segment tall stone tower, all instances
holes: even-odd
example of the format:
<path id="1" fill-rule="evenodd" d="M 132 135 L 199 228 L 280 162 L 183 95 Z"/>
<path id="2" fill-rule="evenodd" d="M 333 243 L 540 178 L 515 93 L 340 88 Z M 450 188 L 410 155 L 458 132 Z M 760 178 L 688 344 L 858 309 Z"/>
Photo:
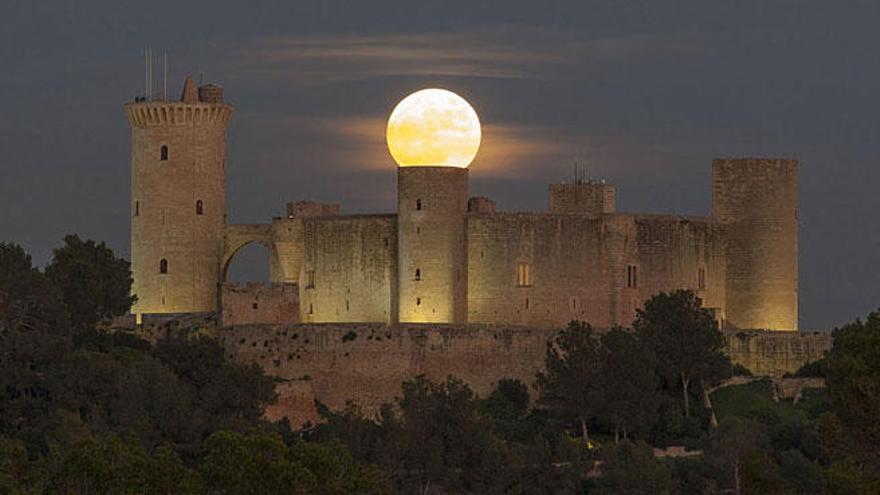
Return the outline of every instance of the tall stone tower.
<path id="1" fill-rule="evenodd" d="M 398 305 L 400 322 L 449 323 L 465 323 L 467 316 L 466 234 L 465 221 L 468 199 L 468 169 L 451 166 L 406 166 L 398 168 Z"/>
<path id="2" fill-rule="evenodd" d="M 223 102 L 222 88 L 210 84 L 196 89 L 192 79 L 187 77 L 180 101 L 137 101 L 124 106 L 131 128 L 131 253 L 134 283 L 132 290 L 138 299 L 131 311 L 139 318 L 143 313 L 171 313 L 215 311 L 217 307 L 217 289 L 220 278 L 226 220 L 226 179 L 225 174 L 227 127 L 234 109 Z"/>
<path id="3" fill-rule="evenodd" d="M 726 300 L 726 323 L 729 327 L 747 329 L 798 330 L 798 305 L 797 282 L 798 273 L 797 246 L 798 160 L 785 159 L 743 159 L 713 159 L 713 216 L 727 225 Z"/>

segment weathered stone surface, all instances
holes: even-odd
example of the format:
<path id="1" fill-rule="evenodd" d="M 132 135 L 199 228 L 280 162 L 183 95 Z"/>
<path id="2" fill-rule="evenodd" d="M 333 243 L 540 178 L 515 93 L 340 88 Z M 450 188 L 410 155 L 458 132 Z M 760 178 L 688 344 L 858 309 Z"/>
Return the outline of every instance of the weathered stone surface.
<path id="1" fill-rule="evenodd" d="M 229 283 L 224 283 L 221 288 L 221 296 L 220 305 L 222 309 L 220 323 L 224 326 L 231 326 L 253 324 L 281 324 L 299 321 L 299 290 L 297 284 L 290 284 L 278 283 L 269 285 L 256 283 L 245 284 Z"/>
<path id="2" fill-rule="evenodd" d="M 391 402 L 399 395 L 401 382 L 422 374 L 433 380 L 442 380 L 451 375 L 464 380 L 478 395 L 486 396 L 502 378 L 518 379 L 527 384 L 533 396 L 535 374 L 543 368 L 547 342 L 559 331 L 553 328 L 477 325 L 452 326 L 425 324 L 298 324 L 294 325 L 256 325 L 217 329 L 216 334 L 232 358 L 262 366 L 268 373 L 289 381 L 296 381 L 297 405 L 307 402 L 308 393 L 332 409 L 341 409 L 349 399 L 362 407 L 367 414 L 375 414 L 382 403 Z M 770 332 L 728 334 L 728 352 L 734 361 L 744 365 L 757 375 L 778 375 L 796 370 L 808 361 L 816 359 L 830 348 L 831 340 L 826 335 Z M 308 416 L 312 412 L 280 408 L 272 412 L 295 418 Z"/>
<path id="3" fill-rule="evenodd" d="M 199 312 L 216 311 L 226 224 L 226 147 L 227 127 L 233 111 L 231 107 L 222 103 L 199 103 L 193 87 L 184 91 L 185 102 L 137 102 L 126 105 L 125 110 L 131 129 L 131 259 L 134 282 L 131 291 L 139 298 L 132 309 L 133 314 Z"/>
<path id="4" fill-rule="evenodd" d="M 830 332 L 811 332 L 741 331 L 726 331 L 727 351 L 732 361 L 741 364 L 757 375 L 778 376 L 788 373 L 793 373 L 806 363 L 820 359 L 831 347 L 833 340 Z"/>
<path id="5" fill-rule="evenodd" d="M 798 161 L 786 159 L 744 158 L 713 160 L 713 216 L 727 226 L 726 327 L 743 329 L 798 330 L 797 294 L 797 247 Z"/>

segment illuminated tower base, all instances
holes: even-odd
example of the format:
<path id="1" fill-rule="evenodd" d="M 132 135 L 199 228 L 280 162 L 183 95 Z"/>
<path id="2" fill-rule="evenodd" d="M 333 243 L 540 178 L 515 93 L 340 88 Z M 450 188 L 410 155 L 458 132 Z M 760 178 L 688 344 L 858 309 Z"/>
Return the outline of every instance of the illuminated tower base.
<path id="1" fill-rule="evenodd" d="M 467 291 L 466 244 L 465 216 L 467 209 L 468 187 L 468 169 L 445 166 L 398 167 L 398 262 L 399 322 L 450 323 L 465 323 L 467 318 Z"/>

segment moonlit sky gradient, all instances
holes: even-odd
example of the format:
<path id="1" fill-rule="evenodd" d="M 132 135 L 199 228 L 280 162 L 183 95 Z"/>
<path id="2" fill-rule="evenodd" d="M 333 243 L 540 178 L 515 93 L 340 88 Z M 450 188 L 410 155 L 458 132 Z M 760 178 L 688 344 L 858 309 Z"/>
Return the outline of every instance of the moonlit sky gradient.
<path id="1" fill-rule="evenodd" d="M 483 127 L 482 146 L 471 168 L 471 194 L 492 197 L 505 210 L 546 210 L 546 183 L 570 178 L 574 161 L 617 185 L 619 210 L 709 214 L 712 157 L 750 155 L 800 158 L 800 328 L 822 330 L 880 307 L 880 116 L 880 1 L 748 0 L 734 2 L 625 0 L 553 2 L 513 1 L 292 1 L 132 2 L 101 0 L 82 2 L 3 0 L 0 13 L 0 239 L 22 243 L 42 265 L 66 232 L 106 241 L 123 256 L 129 253 L 129 131 L 121 106 L 143 90 L 143 47 L 169 53 L 169 94 L 178 97 L 185 74 L 223 85 L 236 110 L 229 136 L 229 214 L 232 222 L 262 222 L 283 213 L 286 200 L 341 201 L 344 212 L 389 212 L 394 210 L 396 167 L 385 146 L 385 120 L 401 97 L 424 87 L 443 87 L 461 95 L 477 107 Z M 253 247 L 232 266 L 239 278 L 266 276 L 265 253 Z M 157 64 L 155 87 L 161 88 L 161 69 Z"/>

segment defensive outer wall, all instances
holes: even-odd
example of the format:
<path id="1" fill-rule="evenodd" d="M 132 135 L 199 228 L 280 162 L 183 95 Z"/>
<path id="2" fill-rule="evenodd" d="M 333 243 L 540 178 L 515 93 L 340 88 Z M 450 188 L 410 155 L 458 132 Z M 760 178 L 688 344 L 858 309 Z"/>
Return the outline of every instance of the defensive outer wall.
<path id="1" fill-rule="evenodd" d="M 351 400 L 369 414 L 375 414 L 381 404 L 391 402 L 400 395 L 401 382 L 422 374 L 433 380 L 443 380 L 450 375 L 462 379 L 480 396 L 488 395 L 501 378 L 519 379 L 528 385 L 532 394 L 535 374 L 543 368 L 547 342 L 558 332 L 558 328 L 545 328 L 491 325 L 386 324 L 301 324 L 221 326 L 215 314 L 197 315 L 168 315 L 145 317 L 138 333 L 150 339 L 181 331 L 195 331 L 217 337 L 232 360 L 260 365 L 267 373 L 283 380 L 278 386 L 279 403 L 267 412 L 273 418 L 287 417 L 296 425 L 318 419 L 313 401 L 317 400 L 333 409 L 341 409 Z M 795 371 L 806 363 L 820 358 L 831 346 L 831 335 L 827 333 L 748 331 L 744 332 L 726 332 L 727 352 L 734 362 L 745 366 L 756 375 L 778 376 Z"/>
<path id="2" fill-rule="evenodd" d="M 517 379 L 528 385 L 533 396 L 535 376 L 543 367 L 547 343 L 559 329 L 481 325 L 452 326 L 424 324 L 299 324 L 271 326 L 260 325 L 218 328 L 217 334 L 230 356 L 241 361 L 258 364 L 269 373 L 287 381 L 278 390 L 282 406 L 273 412 L 277 416 L 287 416 L 293 423 L 316 419 L 312 403 L 315 399 L 335 410 L 344 408 L 347 401 L 353 401 L 368 414 L 375 414 L 381 404 L 391 402 L 400 395 L 401 382 L 421 374 L 435 381 L 453 376 L 463 380 L 480 396 L 486 396 L 502 378 Z M 802 334 L 764 331 L 727 334 L 728 352 L 734 361 L 747 367 L 756 375 L 778 376 L 795 371 L 804 364 L 819 358 L 830 348 L 831 339 L 829 334 Z"/>

